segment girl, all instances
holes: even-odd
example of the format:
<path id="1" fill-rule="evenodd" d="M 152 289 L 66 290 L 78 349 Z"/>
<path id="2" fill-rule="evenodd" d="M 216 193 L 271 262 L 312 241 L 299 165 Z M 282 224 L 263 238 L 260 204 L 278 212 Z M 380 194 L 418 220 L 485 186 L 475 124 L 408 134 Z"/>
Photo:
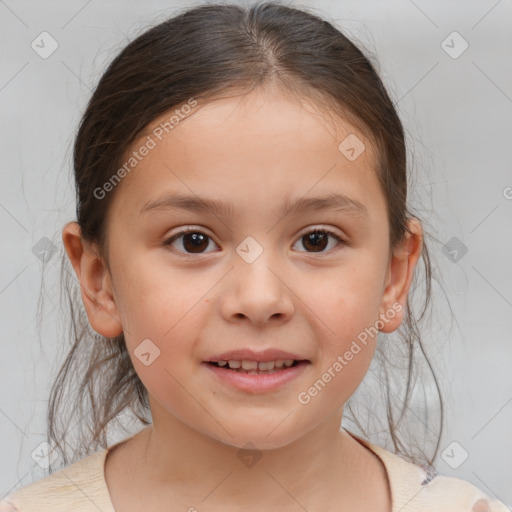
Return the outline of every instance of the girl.
<path id="1" fill-rule="evenodd" d="M 1 511 L 190 511 L 249 510 L 452 511 L 505 512 L 505 505 L 464 480 L 437 475 L 427 456 L 416 461 L 398 437 L 392 412 L 389 418 L 395 454 L 340 427 L 347 403 L 365 377 L 377 347 L 378 332 L 391 333 L 403 325 L 409 355 L 420 339 L 408 296 L 420 256 L 430 277 L 430 267 L 421 222 L 408 211 L 404 134 L 398 115 L 375 69 L 358 48 L 329 23 L 305 11 L 270 3 L 244 8 L 234 5 L 197 6 L 152 28 L 130 43 L 109 66 L 90 100 L 75 141 L 74 160 L 77 195 L 77 221 L 65 225 L 62 240 L 78 282 L 89 325 L 73 325 L 75 343 L 51 392 L 48 431 L 67 464 L 56 419 L 68 375 L 87 353 L 87 369 L 75 404 L 88 395 L 92 402 L 90 436 L 80 435 L 87 455 L 47 477 L 11 493 L 2 503 Z M 105 440 L 107 425 L 129 407 L 146 427 L 110 447 Z M 73 428 L 87 426 L 87 416 L 79 415 Z M 410 398 L 410 367 L 405 402 Z"/>

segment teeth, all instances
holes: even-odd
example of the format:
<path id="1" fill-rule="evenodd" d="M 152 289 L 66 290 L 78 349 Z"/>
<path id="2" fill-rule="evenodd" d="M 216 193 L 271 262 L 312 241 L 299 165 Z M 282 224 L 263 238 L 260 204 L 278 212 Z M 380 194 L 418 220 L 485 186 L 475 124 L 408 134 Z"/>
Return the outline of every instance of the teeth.
<path id="1" fill-rule="evenodd" d="M 259 362 L 258 365 L 258 369 L 261 370 L 271 370 L 275 368 L 275 366 L 279 366 L 277 363 L 277 361 L 268 361 L 266 362 Z M 282 366 L 282 365 L 283 364 L 279 365 Z"/>
<path id="2" fill-rule="evenodd" d="M 293 359 L 289 359 L 285 360 L 279 358 L 278 360 L 262 362 L 255 361 L 249 360 L 221 360 L 217 362 L 218 366 L 223 367 L 227 364 L 230 369 L 241 369 L 250 371 L 253 370 L 261 370 L 265 371 L 272 370 L 276 368 L 281 368 L 284 366 L 289 367 L 293 365 L 294 361 Z"/>
<path id="3" fill-rule="evenodd" d="M 243 360 L 241 363 L 243 369 L 246 370 L 254 370 L 258 369 L 258 362 L 256 361 Z"/>

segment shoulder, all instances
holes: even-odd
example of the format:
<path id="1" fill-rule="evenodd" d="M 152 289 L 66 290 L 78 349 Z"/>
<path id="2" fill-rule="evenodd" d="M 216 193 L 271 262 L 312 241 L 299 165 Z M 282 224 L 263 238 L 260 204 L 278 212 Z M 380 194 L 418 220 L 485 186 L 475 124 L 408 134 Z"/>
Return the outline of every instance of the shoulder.
<path id="1" fill-rule="evenodd" d="M 18 508 L 16 508 L 10 501 L 6 501 L 10 498 L 8 497 L 7 499 L 0 502 L 0 512 L 19 512 Z"/>
<path id="2" fill-rule="evenodd" d="M 480 489 L 469 482 L 455 477 L 448 477 L 441 475 L 437 475 L 423 487 L 423 495 L 420 501 L 431 506 L 436 505 L 443 506 L 445 510 L 465 512 L 510 512 L 509 508 L 502 502 L 497 499 L 492 499 Z"/>
<path id="3" fill-rule="evenodd" d="M 398 456 L 380 447 L 377 451 L 387 468 L 394 502 L 394 510 L 401 510 L 420 511 L 443 510 L 443 512 L 511 512 L 504 503 L 497 499 L 492 499 L 480 489 L 466 480 L 442 475 L 435 469 L 427 469 L 407 461 Z"/>
<path id="4" fill-rule="evenodd" d="M 96 511 L 99 509 L 105 512 L 113 512 L 106 489 L 103 467 L 106 450 L 102 450 L 80 460 L 69 466 L 46 477 L 18 489 L 7 496 L 0 502 L 0 512 L 54 512 L 60 508 L 80 512 Z"/>
<path id="5" fill-rule="evenodd" d="M 492 499 L 479 488 L 467 481 L 457 478 L 440 475 L 435 468 L 427 469 L 407 461 L 399 456 L 377 445 L 370 443 L 362 438 L 358 437 L 359 441 L 363 443 L 379 457 L 385 466 L 387 471 L 393 504 L 393 511 L 424 512 L 436 511 L 451 512 L 510 512 L 509 508 L 499 499 Z"/>

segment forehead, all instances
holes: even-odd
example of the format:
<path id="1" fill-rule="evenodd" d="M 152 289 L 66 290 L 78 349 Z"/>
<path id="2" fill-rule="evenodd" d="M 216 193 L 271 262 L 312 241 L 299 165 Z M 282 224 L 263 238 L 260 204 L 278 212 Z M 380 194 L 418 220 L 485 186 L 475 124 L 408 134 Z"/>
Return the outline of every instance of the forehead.
<path id="1" fill-rule="evenodd" d="M 125 156 L 125 161 L 144 145 L 151 147 L 117 187 L 114 199 L 117 208 L 129 208 L 130 212 L 139 211 L 150 199 L 156 199 L 166 190 L 228 199 L 242 207 L 263 205 L 270 208 L 274 202 L 281 209 L 283 194 L 288 197 L 317 195 L 321 192 L 341 192 L 371 206 L 383 206 L 383 196 L 376 202 L 380 189 L 375 171 L 376 155 L 373 147 L 360 131 L 343 118 L 333 115 L 310 101 L 298 99 L 275 91 L 256 90 L 248 94 L 228 97 L 197 104 L 188 115 L 175 115 L 177 108 L 155 119 L 144 131 Z"/>

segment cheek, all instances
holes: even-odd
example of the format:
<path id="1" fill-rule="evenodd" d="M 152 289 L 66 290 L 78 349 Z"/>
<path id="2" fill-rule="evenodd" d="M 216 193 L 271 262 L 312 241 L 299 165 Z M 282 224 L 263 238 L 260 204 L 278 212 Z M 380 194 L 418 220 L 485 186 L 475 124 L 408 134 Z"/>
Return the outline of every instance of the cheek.
<path id="1" fill-rule="evenodd" d="M 210 286 L 205 280 L 195 279 L 191 273 L 143 257 L 137 258 L 136 253 L 120 262 L 117 268 L 117 276 L 130 276 L 116 280 L 117 302 L 120 312 L 123 327 L 128 337 L 134 340 L 148 338 L 158 340 L 174 339 L 181 326 L 186 325 L 194 316 L 195 310 L 200 304 L 202 296 L 206 294 Z"/>
<path id="2" fill-rule="evenodd" d="M 355 338 L 367 328 L 374 325 L 379 316 L 379 308 L 381 300 L 380 291 L 376 283 L 380 282 L 380 275 L 370 260 L 365 262 L 362 258 L 360 264 L 340 266 L 339 270 L 326 273 L 324 278 L 317 279 L 314 287 L 310 286 L 311 292 L 307 302 L 316 320 L 315 324 L 323 323 L 325 328 L 325 334 L 331 340 L 330 345 L 337 349 L 342 349 L 346 343 Z"/>
<path id="3" fill-rule="evenodd" d="M 337 272 L 331 273 L 331 278 L 319 281 L 315 291 L 310 299 L 314 313 L 315 323 L 318 327 L 317 337 L 321 358 L 321 365 L 318 376 L 318 384 L 322 397 L 318 402 L 329 403 L 338 403 L 346 401 L 360 384 L 367 372 L 374 354 L 378 337 L 376 323 L 379 317 L 380 293 L 375 283 L 379 281 L 378 268 L 374 260 L 361 258 L 358 263 L 341 267 Z"/>
<path id="4" fill-rule="evenodd" d="M 143 381 L 146 374 L 149 379 L 155 378 L 157 383 L 170 378 L 166 371 L 182 373 L 193 370 L 185 366 L 198 362 L 193 360 L 194 351 L 208 319 L 206 299 L 209 291 L 215 284 L 216 280 L 193 278 L 192 273 L 166 266 L 147 265 L 139 268 L 126 269 L 127 275 L 133 276 L 122 292 L 122 324 L 128 326 L 125 330 L 125 339 L 136 370 L 140 374 Z M 151 370 L 138 359 L 138 355 L 144 350 L 150 353 L 154 360 Z M 155 372 L 159 375 L 157 379 Z"/>
<path id="5" fill-rule="evenodd" d="M 194 359 L 194 351 L 204 327 L 206 316 L 202 298 L 206 291 L 198 288 L 192 293 L 184 293 L 188 283 L 173 277 L 170 272 L 167 280 L 153 280 L 140 273 L 137 279 L 138 289 L 126 300 L 124 314 L 130 326 L 130 331 L 125 333 L 126 344 L 135 370 L 149 393 L 168 408 L 173 409 L 173 413 L 178 416 L 181 409 L 190 406 L 190 396 L 185 392 L 182 384 L 197 370 L 198 360 Z"/>
<path id="6" fill-rule="evenodd" d="M 360 300 L 356 300 L 349 295 L 340 298 L 338 294 L 338 301 L 326 302 L 322 317 L 330 328 L 324 329 L 322 335 L 317 337 L 319 350 L 318 354 L 319 358 L 317 368 L 307 387 L 301 390 L 302 394 L 297 397 L 301 406 L 308 407 L 308 414 L 320 417 L 325 415 L 325 409 L 335 409 L 347 402 L 366 376 L 375 352 L 377 340 L 377 332 L 371 328 L 374 324 L 372 316 L 367 310 L 368 304 L 363 300 L 365 296 L 359 296 Z"/>

